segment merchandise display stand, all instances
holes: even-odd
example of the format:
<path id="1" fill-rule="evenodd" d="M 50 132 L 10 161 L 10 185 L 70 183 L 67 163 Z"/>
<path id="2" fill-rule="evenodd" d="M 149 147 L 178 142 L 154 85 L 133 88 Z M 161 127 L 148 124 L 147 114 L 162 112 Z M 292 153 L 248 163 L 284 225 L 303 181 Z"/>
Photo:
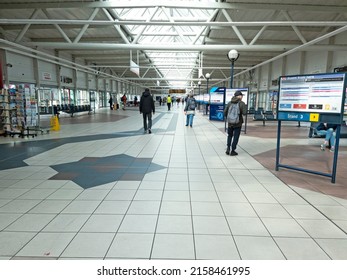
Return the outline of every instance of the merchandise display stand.
<path id="1" fill-rule="evenodd" d="M 17 136 L 22 137 L 29 136 L 33 137 L 37 136 L 37 100 L 35 99 L 35 95 L 32 95 L 30 86 L 19 84 L 21 85 L 11 85 L 9 89 L 2 89 L 0 97 L 0 135 L 6 136 L 8 135 L 12 137 Z"/>

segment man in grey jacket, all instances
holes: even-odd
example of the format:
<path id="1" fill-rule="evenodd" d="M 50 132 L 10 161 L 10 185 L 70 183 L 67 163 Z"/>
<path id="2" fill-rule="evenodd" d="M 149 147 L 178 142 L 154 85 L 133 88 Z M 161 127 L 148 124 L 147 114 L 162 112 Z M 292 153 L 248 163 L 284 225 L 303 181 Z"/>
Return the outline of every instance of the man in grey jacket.
<path id="1" fill-rule="evenodd" d="M 141 97 L 140 102 L 139 111 L 140 109 L 140 115 L 142 112 L 143 116 L 144 132 L 146 134 L 148 129 L 148 133 L 151 134 L 152 120 L 152 111 L 154 115 L 155 114 L 155 110 L 154 101 L 152 96 L 148 88 L 146 88 Z M 147 123 L 147 119 L 148 121 L 148 126 Z"/>
<path id="2" fill-rule="evenodd" d="M 227 147 L 226 154 L 231 156 L 235 156 L 239 154 L 234 150 L 236 150 L 240 135 L 243 121 L 243 115 L 246 115 L 247 111 L 247 107 L 246 105 L 242 100 L 243 95 L 241 91 L 236 91 L 230 102 L 229 102 L 224 110 L 224 117 L 227 118 L 229 110 L 229 109 L 232 105 L 233 104 L 238 104 L 239 106 L 239 119 L 237 123 L 229 123 L 228 121 L 228 128 Z"/>

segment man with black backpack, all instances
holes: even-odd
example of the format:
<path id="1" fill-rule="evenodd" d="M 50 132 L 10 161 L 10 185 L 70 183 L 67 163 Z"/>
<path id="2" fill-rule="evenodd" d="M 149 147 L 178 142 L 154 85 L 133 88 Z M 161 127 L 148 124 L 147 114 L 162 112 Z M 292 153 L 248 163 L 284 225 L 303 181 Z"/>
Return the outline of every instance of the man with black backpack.
<path id="1" fill-rule="evenodd" d="M 195 113 L 196 105 L 197 105 L 196 101 L 193 95 L 193 93 L 190 93 L 189 96 L 186 101 L 186 105 L 185 106 L 184 111 L 186 115 L 186 126 L 190 125 L 191 128 L 193 124 L 193 120 Z"/>
<path id="2" fill-rule="evenodd" d="M 247 106 L 242 100 L 243 95 L 241 91 L 236 91 L 230 102 L 229 102 L 224 110 L 224 116 L 228 123 L 228 128 L 227 147 L 226 154 L 233 156 L 239 155 L 235 150 L 236 150 L 240 135 L 243 121 L 243 115 L 246 115 L 247 111 Z"/>

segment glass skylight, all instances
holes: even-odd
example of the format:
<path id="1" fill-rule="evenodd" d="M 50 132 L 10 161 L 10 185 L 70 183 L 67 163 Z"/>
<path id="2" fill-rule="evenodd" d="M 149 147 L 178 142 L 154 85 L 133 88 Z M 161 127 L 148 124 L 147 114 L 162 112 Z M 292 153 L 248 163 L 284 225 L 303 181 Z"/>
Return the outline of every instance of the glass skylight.
<path id="1" fill-rule="evenodd" d="M 131 43 L 144 45 L 183 46 L 198 44 L 203 44 L 206 31 L 206 26 L 172 25 L 169 23 L 195 21 L 208 22 L 214 10 L 186 8 L 183 4 L 189 2 L 190 7 L 195 5 L 190 2 L 216 2 L 214 1 L 201 1 L 193 0 L 187 1 L 168 0 L 164 1 L 160 1 L 161 6 L 153 7 L 153 1 L 147 2 L 152 4 L 147 7 L 143 4 L 141 8 L 134 7 L 123 9 L 114 9 L 120 20 L 131 21 L 141 21 L 150 23 L 146 25 L 127 25 L 126 28 L 131 35 Z M 168 80 L 168 86 L 172 87 L 185 88 L 191 86 L 190 82 L 186 82 L 187 79 L 197 78 L 197 73 L 199 52 L 186 52 L 182 51 L 176 52 L 171 50 L 161 51 L 157 51 L 145 50 L 144 52 L 151 60 L 158 71 L 158 78 L 163 78 Z M 174 3 L 176 7 L 166 7 L 165 2 L 168 5 Z M 128 1 L 134 3 L 139 1 Z M 146 1 L 141 1 L 141 3 L 146 3 Z M 182 7 L 179 7 L 180 3 L 182 3 Z M 163 25 L 157 24 L 162 22 Z"/>

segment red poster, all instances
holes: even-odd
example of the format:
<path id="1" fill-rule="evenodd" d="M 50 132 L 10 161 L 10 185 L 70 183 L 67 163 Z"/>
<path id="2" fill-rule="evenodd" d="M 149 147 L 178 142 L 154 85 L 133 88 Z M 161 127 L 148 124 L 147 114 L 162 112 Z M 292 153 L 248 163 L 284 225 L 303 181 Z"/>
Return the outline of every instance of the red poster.
<path id="1" fill-rule="evenodd" d="M 298 109 L 306 109 L 307 108 L 307 104 L 293 104 L 293 108 Z"/>

